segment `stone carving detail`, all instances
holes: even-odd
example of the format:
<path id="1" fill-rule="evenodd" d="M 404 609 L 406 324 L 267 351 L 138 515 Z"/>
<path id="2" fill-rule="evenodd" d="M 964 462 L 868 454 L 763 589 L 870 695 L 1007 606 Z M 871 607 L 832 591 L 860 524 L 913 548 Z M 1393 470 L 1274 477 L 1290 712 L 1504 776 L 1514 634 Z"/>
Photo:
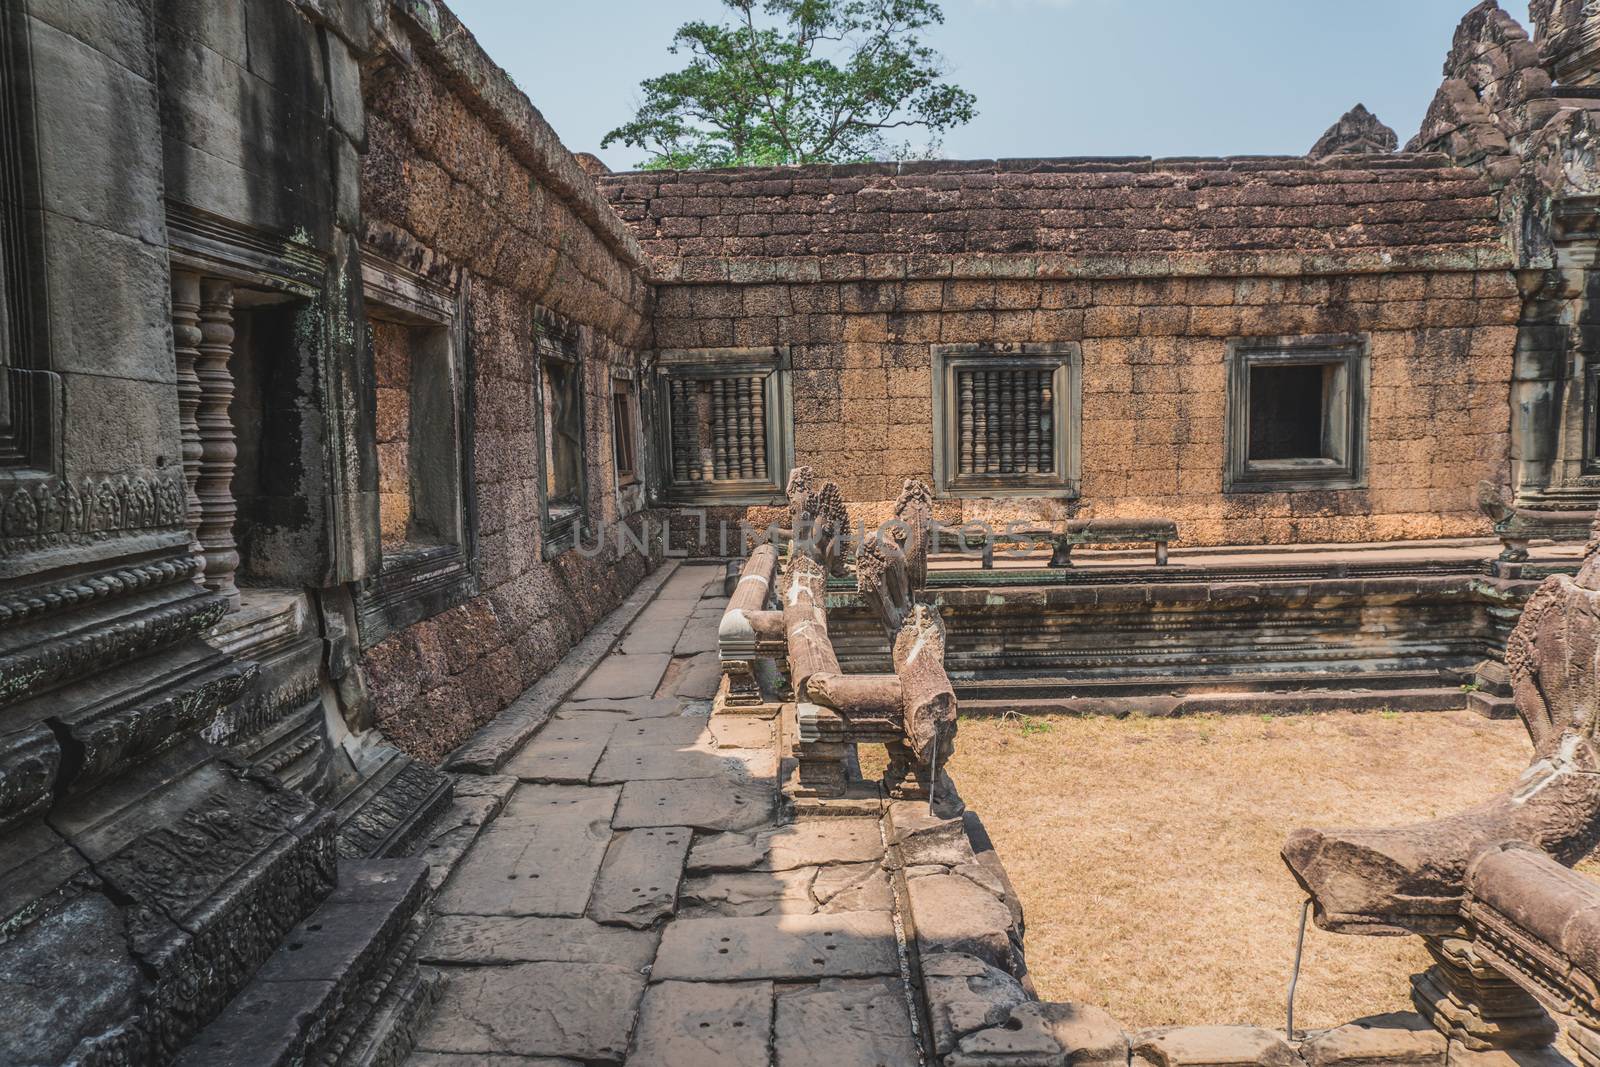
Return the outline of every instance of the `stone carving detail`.
<path id="1" fill-rule="evenodd" d="M 790 472 L 785 491 L 790 515 L 788 528 L 779 534 L 793 539 L 799 551 L 820 563 L 831 573 L 840 573 L 842 538 L 850 525 L 839 486 L 831 480 L 819 481 L 814 468 L 802 465 Z"/>
<path id="2" fill-rule="evenodd" d="M 989 370 L 958 370 L 957 375 L 959 435 L 958 468 L 960 474 L 993 474 L 1052 473 L 1055 469 L 1053 372 L 1015 369 Z"/>
<path id="3" fill-rule="evenodd" d="M 680 483 L 768 479 L 769 475 L 766 451 L 765 377 L 758 374 L 721 377 L 672 380 L 669 385 L 673 479 Z"/>
<path id="4" fill-rule="evenodd" d="M 171 559 L 140 566 L 121 568 L 76 579 L 68 583 L 0 599 L 0 626 L 15 624 L 26 619 L 50 614 L 89 602 L 128 594 L 141 589 L 158 587 L 197 576 L 201 571 L 198 559 L 191 558 Z"/>
<path id="5" fill-rule="evenodd" d="M 197 491 L 203 453 L 197 413 L 202 399 L 202 387 L 197 371 L 199 348 L 204 336 L 200 326 L 200 278 L 195 274 L 175 271 L 172 276 L 172 312 L 183 467 L 185 486 L 186 521 L 191 535 L 191 552 L 203 562 L 203 548 L 199 540 L 199 529 L 202 518 L 202 507 Z M 196 574 L 196 581 L 204 585 L 203 576 Z"/>
<path id="6" fill-rule="evenodd" d="M 238 449 L 229 409 L 235 392 L 229 364 L 234 336 L 232 283 L 208 278 L 201 282 L 200 327 L 197 368 L 201 394 L 196 416 L 201 448 L 196 489 L 201 509 L 198 539 L 205 553 L 205 586 L 227 597 L 230 610 L 239 606 L 240 597 L 233 578 L 240 561 L 232 533 L 237 512 L 231 486 Z"/>
<path id="7" fill-rule="evenodd" d="M 178 478 L 115 478 L 57 479 L 14 487 L 0 496 L 0 558 L 63 545 L 90 543 L 125 534 L 182 528 L 184 517 L 184 489 Z"/>
<path id="8" fill-rule="evenodd" d="M 65 678 L 104 668 L 170 645 L 185 637 L 209 630 L 224 615 L 225 603 L 214 597 L 195 597 L 181 603 L 160 607 L 64 638 L 0 656 L 0 703 Z"/>
<path id="9" fill-rule="evenodd" d="M 1600 680 L 1593 650 L 1600 635 L 1600 541 L 1592 541 L 1577 577 L 1550 576 L 1529 599 L 1508 643 L 1506 661 L 1517 709 L 1534 743 L 1534 761 L 1507 793 L 1466 812 L 1410 827 L 1346 831 L 1297 830 L 1284 845 L 1285 862 L 1314 898 L 1318 923 L 1328 929 L 1356 932 L 1406 932 L 1447 935 L 1456 929 L 1467 866 L 1483 850 L 1513 841 L 1529 843 L 1568 863 L 1577 861 L 1600 837 L 1600 763 L 1594 735 L 1600 724 L 1589 710 Z"/>
<path id="10" fill-rule="evenodd" d="M 1383 123 L 1362 104 L 1358 103 L 1325 132 L 1308 153 L 1311 159 L 1321 159 L 1336 155 L 1350 154 L 1392 153 L 1398 146 L 1398 137 L 1395 131 Z"/>

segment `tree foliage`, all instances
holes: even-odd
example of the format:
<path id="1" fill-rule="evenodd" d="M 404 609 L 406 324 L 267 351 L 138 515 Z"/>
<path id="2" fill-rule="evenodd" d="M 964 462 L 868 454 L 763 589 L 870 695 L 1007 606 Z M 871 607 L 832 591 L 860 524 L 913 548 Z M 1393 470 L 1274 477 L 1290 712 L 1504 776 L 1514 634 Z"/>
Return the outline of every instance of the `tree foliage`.
<path id="1" fill-rule="evenodd" d="M 975 117 L 975 96 L 944 80 L 943 56 L 922 42 L 920 31 L 944 20 L 937 0 L 722 0 L 734 17 L 725 23 L 689 22 L 679 27 L 669 51 L 690 55 L 686 68 L 642 82 L 643 98 L 635 119 L 605 135 L 603 147 L 619 142 L 654 154 L 641 165 L 651 170 L 824 162 L 848 162 L 932 152 L 944 132 Z"/>

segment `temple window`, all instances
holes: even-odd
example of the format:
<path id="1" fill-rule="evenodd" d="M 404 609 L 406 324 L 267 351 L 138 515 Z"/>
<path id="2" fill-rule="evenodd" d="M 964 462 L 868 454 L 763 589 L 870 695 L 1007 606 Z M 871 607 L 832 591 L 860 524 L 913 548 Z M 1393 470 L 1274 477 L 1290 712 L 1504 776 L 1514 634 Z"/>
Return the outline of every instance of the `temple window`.
<path id="1" fill-rule="evenodd" d="M 1071 497 L 1077 495 L 1081 359 L 1079 346 L 1073 343 L 995 345 L 940 345 L 934 347 L 935 489 L 948 496 L 1046 495 Z"/>
<path id="2" fill-rule="evenodd" d="M 778 498 L 792 460 L 792 429 L 787 351 L 771 348 L 664 351 L 658 354 L 657 375 L 659 453 L 662 457 L 661 496 L 666 503 L 761 503 Z"/>
<path id="3" fill-rule="evenodd" d="M 1364 477 L 1363 454 L 1368 371 L 1365 345 L 1358 337 L 1258 338 L 1233 344 L 1229 351 L 1228 447 L 1225 489 L 1240 492 L 1359 487 Z"/>
<path id="4" fill-rule="evenodd" d="M 362 265 L 367 313 L 366 334 L 373 385 L 378 491 L 379 574 L 363 586 L 358 602 L 363 644 L 370 645 L 395 630 L 452 607 L 476 592 L 471 508 L 470 425 L 466 415 L 464 293 L 365 250 Z"/>
<path id="5" fill-rule="evenodd" d="M 548 559 L 573 546 L 585 517 L 586 486 L 585 433 L 582 367 L 576 333 L 546 319 L 537 324 L 538 375 L 536 380 L 541 466 L 544 556 Z"/>
<path id="6" fill-rule="evenodd" d="M 619 489 L 639 482 L 638 459 L 638 431 L 637 408 L 633 382 L 626 378 L 613 378 L 612 407 L 612 435 L 615 472 Z"/>

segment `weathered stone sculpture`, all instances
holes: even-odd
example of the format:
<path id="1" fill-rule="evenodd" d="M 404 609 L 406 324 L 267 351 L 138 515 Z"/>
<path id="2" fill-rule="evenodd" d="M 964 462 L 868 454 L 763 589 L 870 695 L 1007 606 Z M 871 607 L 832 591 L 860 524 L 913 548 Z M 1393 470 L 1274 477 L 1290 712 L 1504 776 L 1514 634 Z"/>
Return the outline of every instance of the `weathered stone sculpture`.
<path id="1" fill-rule="evenodd" d="M 1286 841 L 1282 854 L 1292 873 L 1313 898 L 1317 925 L 1333 931 L 1374 934 L 1413 933 L 1425 936 L 1438 964 L 1414 980 L 1413 999 L 1435 1025 L 1471 1048 L 1539 1046 L 1554 1034 L 1541 1009 L 1480 956 L 1477 945 L 1464 938 L 1463 911 L 1470 867 L 1484 854 L 1513 845 L 1531 846 L 1568 865 L 1580 859 L 1600 838 L 1600 764 L 1595 748 L 1596 700 L 1600 688 L 1600 540 L 1591 540 L 1578 576 L 1550 576 L 1529 599 L 1505 654 L 1516 706 L 1534 743 L 1534 761 L 1508 792 L 1466 812 L 1409 827 L 1345 831 L 1297 830 Z"/>
<path id="2" fill-rule="evenodd" d="M 790 526 L 778 534 L 792 540 L 796 550 L 822 563 L 829 573 L 838 574 L 841 568 L 843 535 L 848 528 L 848 517 L 838 485 L 830 480 L 818 480 L 815 470 L 809 466 L 798 466 L 791 473 L 785 489 L 790 515 Z"/>
<path id="3" fill-rule="evenodd" d="M 1521 508 L 1511 503 L 1497 484 L 1486 481 L 1479 484 L 1478 501 L 1480 511 L 1493 522 L 1495 534 L 1504 546 L 1499 559 L 1506 562 L 1520 562 L 1528 559 L 1528 543 L 1537 537 L 1557 540 L 1585 540 L 1588 534 L 1591 517 L 1587 512 Z"/>
<path id="4" fill-rule="evenodd" d="M 1308 153 L 1311 159 L 1321 159 L 1336 155 L 1394 152 L 1398 146 L 1398 137 L 1394 130 L 1383 123 L 1362 104 L 1358 103 L 1325 132 Z"/>

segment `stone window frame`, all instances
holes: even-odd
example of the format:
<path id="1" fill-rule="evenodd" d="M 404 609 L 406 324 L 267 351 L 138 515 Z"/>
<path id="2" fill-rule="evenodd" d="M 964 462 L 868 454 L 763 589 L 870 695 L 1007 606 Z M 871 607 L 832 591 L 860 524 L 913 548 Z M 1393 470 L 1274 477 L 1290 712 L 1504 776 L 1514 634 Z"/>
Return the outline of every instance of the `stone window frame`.
<path id="1" fill-rule="evenodd" d="M 474 405 L 470 354 L 466 332 L 468 285 L 463 275 L 454 286 L 443 285 L 365 248 L 360 263 L 367 317 L 390 319 L 407 326 L 434 331 L 442 344 L 420 378 L 415 363 L 411 369 L 411 427 L 432 426 L 436 436 L 423 447 L 423 453 L 453 447 L 455 461 L 434 462 L 423 503 L 435 528 L 447 531 L 436 543 L 415 546 L 400 553 L 386 553 L 378 541 L 379 565 L 374 576 L 358 584 L 356 604 L 362 647 L 369 647 L 401 629 L 439 614 L 478 595 L 473 449 Z M 417 385 L 434 386 L 425 392 L 423 417 L 418 418 Z M 439 482 L 440 472 L 453 476 L 449 482 Z"/>
<path id="2" fill-rule="evenodd" d="M 1590 360 L 1583 373 L 1583 450 L 1580 471 L 1580 478 L 1591 479 L 1600 475 L 1600 361 Z"/>
<path id="3" fill-rule="evenodd" d="M 611 422 L 613 469 L 618 489 L 626 489 L 637 485 L 643 480 L 644 472 L 640 410 L 637 382 L 631 372 L 618 369 L 611 373 Z M 625 421 L 618 419 L 618 404 L 620 400 L 627 417 Z M 624 443 L 631 465 L 625 468 L 622 461 Z M 618 432 L 626 421 L 626 434 Z"/>
<path id="4" fill-rule="evenodd" d="M 26 13 L 16 5 L 0 5 L 0 470 L 13 479 L 59 475 L 62 396 L 60 376 L 50 369 L 45 250 L 33 108 L 28 89 L 33 80 Z"/>
<path id="5" fill-rule="evenodd" d="M 932 350 L 933 467 L 935 494 L 942 498 L 963 499 L 1029 497 L 1076 499 L 1081 493 L 1082 351 L 1078 342 L 1050 342 L 1046 343 L 974 343 L 933 345 Z M 1052 394 L 1061 400 L 1054 405 L 1053 470 L 1047 474 L 959 475 L 960 421 L 957 375 L 961 370 L 1039 370 L 1047 367 L 1053 368 Z"/>
<path id="6" fill-rule="evenodd" d="M 651 503 L 658 505 L 725 505 L 740 506 L 784 504 L 784 488 L 794 464 L 792 377 L 792 360 L 789 346 L 742 347 L 657 350 L 651 380 L 652 437 L 655 460 L 651 482 Z M 759 375 L 763 377 L 764 449 L 767 465 L 766 477 L 722 481 L 678 483 L 674 477 L 670 387 L 672 382 Z"/>
<path id="7" fill-rule="evenodd" d="M 1244 337 L 1227 343 L 1224 493 L 1252 493 L 1358 489 L 1366 487 L 1367 426 L 1370 389 L 1370 343 L 1365 334 Z M 1324 397 L 1324 404 L 1343 408 L 1324 418 L 1339 430 L 1333 447 L 1341 454 L 1321 459 L 1253 460 L 1249 458 L 1249 386 L 1251 369 L 1260 366 L 1304 366 L 1308 365 L 1334 366 L 1342 384 L 1342 396 Z"/>
<path id="8" fill-rule="evenodd" d="M 589 480 L 588 401 L 585 375 L 587 366 L 579 328 L 542 309 L 534 315 L 533 416 L 535 463 L 541 524 L 541 556 L 548 561 L 575 547 L 589 517 Z M 545 419 L 546 363 L 557 360 L 570 368 L 577 408 L 579 454 L 576 469 L 578 481 L 575 492 L 576 506 L 564 515 L 553 515 L 548 492 L 546 433 Z"/>

